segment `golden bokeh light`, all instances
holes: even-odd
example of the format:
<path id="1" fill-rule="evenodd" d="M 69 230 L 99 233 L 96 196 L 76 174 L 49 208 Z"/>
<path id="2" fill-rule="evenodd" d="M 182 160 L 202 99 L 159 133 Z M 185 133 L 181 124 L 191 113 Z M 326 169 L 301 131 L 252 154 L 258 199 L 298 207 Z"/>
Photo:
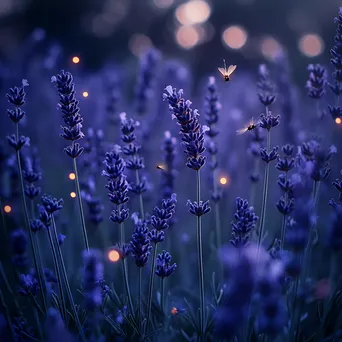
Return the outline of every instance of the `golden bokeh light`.
<path id="1" fill-rule="evenodd" d="M 132 36 L 129 42 L 129 47 L 131 51 L 135 56 L 139 56 L 143 53 L 149 48 L 152 47 L 152 42 L 150 38 L 143 34 L 137 33 L 133 35 Z"/>
<path id="2" fill-rule="evenodd" d="M 4 208 L 5 213 L 10 213 L 12 210 L 11 206 L 9 205 L 5 205 Z"/>
<path id="3" fill-rule="evenodd" d="M 264 57 L 271 60 L 275 58 L 281 51 L 282 53 L 282 47 L 278 41 L 275 38 L 271 37 L 265 37 L 261 42 L 261 52 Z"/>
<path id="4" fill-rule="evenodd" d="M 75 180 L 76 176 L 75 173 L 70 173 L 68 177 L 69 177 L 70 180 Z"/>
<path id="5" fill-rule="evenodd" d="M 226 175 L 225 176 L 221 176 L 219 179 L 219 183 L 224 186 L 228 186 L 230 183 L 230 177 Z"/>
<path id="6" fill-rule="evenodd" d="M 108 257 L 109 261 L 113 262 L 117 262 L 120 258 L 120 255 L 118 251 L 113 249 L 114 250 L 110 250 L 108 253 Z"/>
<path id="7" fill-rule="evenodd" d="M 74 56 L 72 59 L 72 61 L 74 64 L 78 64 L 80 62 L 80 58 L 78 56 Z"/>
<path id="8" fill-rule="evenodd" d="M 223 31 L 222 37 L 223 41 L 229 48 L 234 49 L 239 49 L 243 47 L 246 43 L 248 38 L 247 32 L 242 27 L 238 26 L 231 26 L 227 28 Z"/>
<path id="9" fill-rule="evenodd" d="M 89 95 L 90 94 L 86 91 L 85 90 L 82 94 L 83 97 L 87 98 Z"/>
<path id="10" fill-rule="evenodd" d="M 200 39 L 200 35 L 196 28 L 192 26 L 180 26 L 176 32 L 176 40 L 179 45 L 183 48 L 186 49 L 190 49 L 194 47 L 198 44 Z"/>
<path id="11" fill-rule="evenodd" d="M 76 197 L 76 193 L 75 192 L 71 192 L 70 195 L 71 198 L 75 198 Z"/>
<path id="12" fill-rule="evenodd" d="M 341 124 L 342 121 L 341 118 L 336 118 L 335 121 L 336 124 Z"/>
<path id="13" fill-rule="evenodd" d="M 211 7 L 206 1 L 202 0 L 192 0 L 180 5 L 176 10 L 175 14 L 177 19 L 180 24 L 185 25 L 191 25 L 198 24 L 206 22 L 209 18 L 211 14 Z"/>
<path id="14" fill-rule="evenodd" d="M 298 44 L 299 49 L 305 56 L 310 57 L 314 57 L 318 56 L 323 53 L 324 49 L 324 43 L 322 39 L 319 35 L 315 34 L 306 34 L 301 37 Z"/>

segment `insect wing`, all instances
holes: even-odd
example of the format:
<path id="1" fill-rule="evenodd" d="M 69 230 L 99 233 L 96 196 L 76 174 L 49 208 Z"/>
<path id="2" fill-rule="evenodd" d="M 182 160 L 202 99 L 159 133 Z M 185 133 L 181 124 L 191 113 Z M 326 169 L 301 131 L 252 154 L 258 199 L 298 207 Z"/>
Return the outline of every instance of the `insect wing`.
<path id="1" fill-rule="evenodd" d="M 231 65 L 228 67 L 227 74 L 229 76 L 234 72 L 237 67 L 237 65 Z"/>
<path id="2" fill-rule="evenodd" d="M 218 71 L 224 76 L 227 74 L 225 69 L 223 68 L 218 68 Z"/>
<path id="3" fill-rule="evenodd" d="M 244 128 L 236 130 L 236 134 L 239 135 L 241 135 L 245 133 L 248 129 L 248 127 L 244 127 Z"/>

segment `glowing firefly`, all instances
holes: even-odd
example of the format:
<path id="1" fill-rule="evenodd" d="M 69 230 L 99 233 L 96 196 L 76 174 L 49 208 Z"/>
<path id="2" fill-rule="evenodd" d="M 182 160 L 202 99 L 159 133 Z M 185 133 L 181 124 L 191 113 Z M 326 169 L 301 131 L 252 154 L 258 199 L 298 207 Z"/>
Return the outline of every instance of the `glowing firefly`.
<path id="1" fill-rule="evenodd" d="M 236 65 L 231 65 L 227 68 L 225 60 L 223 60 L 224 66 L 224 68 L 218 68 L 219 72 L 223 75 L 225 83 L 226 81 L 227 83 L 230 79 L 230 75 L 234 72 L 237 67 Z"/>
<path id="2" fill-rule="evenodd" d="M 261 123 L 259 122 L 254 123 L 253 117 L 243 128 L 237 130 L 236 133 L 238 135 L 240 135 L 248 131 L 250 131 L 256 128 L 256 127 Z"/>

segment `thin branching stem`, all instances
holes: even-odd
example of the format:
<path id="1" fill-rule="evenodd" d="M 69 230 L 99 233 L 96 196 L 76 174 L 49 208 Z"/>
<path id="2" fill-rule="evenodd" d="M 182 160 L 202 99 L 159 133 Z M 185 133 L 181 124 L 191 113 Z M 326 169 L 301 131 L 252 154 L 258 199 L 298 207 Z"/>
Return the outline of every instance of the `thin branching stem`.
<path id="1" fill-rule="evenodd" d="M 268 194 L 268 190 L 269 172 L 270 166 L 268 162 L 265 167 L 265 171 L 263 188 L 263 192 L 262 203 L 260 221 L 259 225 L 260 229 L 259 228 L 258 247 L 258 255 L 259 257 L 259 253 L 263 236 L 264 234 L 264 230 L 266 215 L 267 200 Z M 270 130 L 268 130 L 267 135 L 267 151 L 269 154 L 270 150 L 270 146 L 271 142 L 270 135 Z"/>
<path id="2" fill-rule="evenodd" d="M 89 245 L 88 240 L 86 227 L 85 220 L 84 212 L 82 202 L 78 173 L 77 164 L 76 158 L 73 158 L 73 164 L 75 176 L 76 191 L 76 195 L 77 195 L 80 213 L 81 223 L 82 227 L 82 231 L 85 247 L 88 252 L 89 250 Z"/>
<path id="3" fill-rule="evenodd" d="M 33 238 L 33 234 L 30 228 L 30 224 L 27 203 L 26 203 L 24 183 L 22 168 L 20 156 L 20 151 L 18 150 L 16 154 L 20 184 L 21 195 L 24 212 L 26 228 L 29 234 L 29 236 L 33 257 L 34 265 L 37 276 L 40 289 L 44 289 L 43 284 L 42 276 L 39 269 L 38 264 L 37 254 Z M 44 308 L 44 312 L 46 315 L 47 307 L 45 297 L 42 290 L 41 293 Z M 16 123 L 16 140 L 19 141 L 19 123 Z"/>
<path id="4" fill-rule="evenodd" d="M 57 278 L 57 282 L 60 294 L 62 305 L 61 304 L 62 316 L 63 319 L 66 323 L 67 315 L 66 302 L 64 293 L 63 288 L 63 284 L 59 265 L 55 246 L 53 240 L 51 231 L 51 227 L 47 227 L 47 231 L 51 250 L 52 250 L 53 259 Z"/>
<path id="5" fill-rule="evenodd" d="M 140 209 L 141 218 L 144 220 L 145 215 L 144 213 L 144 209 L 142 193 L 140 191 L 139 195 L 139 199 Z M 139 170 L 135 170 L 136 178 L 136 182 L 138 186 L 140 183 L 140 179 Z"/>
<path id="6" fill-rule="evenodd" d="M 127 264 L 127 260 L 125 257 L 122 261 L 122 268 L 125 286 L 127 294 L 130 309 L 132 316 L 134 313 L 134 309 L 131 295 L 128 277 Z M 120 234 L 121 244 L 121 248 L 123 248 L 125 242 L 125 238 L 124 223 L 120 223 Z"/>
<path id="7" fill-rule="evenodd" d="M 4 314 L 7 324 L 7 329 L 8 329 L 10 334 L 13 341 L 15 341 L 15 332 L 13 326 L 11 322 L 10 315 L 7 304 L 6 303 L 0 286 L 0 302 L 3 314 Z M 2 266 L 0 262 L 1 268 Z"/>
<path id="8" fill-rule="evenodd" d="M 158 244 L 156 244 L 154 248 L 154 250 L 152 260 L 152 267 L 150 277 L 149 285 L 148 300 L 147 313 L 147 317 L 144 334 L 145 336 L 147 333 L 147 331 L 151 313 L 152 301 L 153 291 L 153 287 L 155 271 L 156 264 L 157 248 Z"/>
<path id="9" fill-rule="evenodd" d="M 203 339 L 204 329 L 205 329 L 204 325 L 205 319 L 205 301 L 204 278 L 203 256 L 202 235 L 201 217 L 197 215 L 197 241 L 198 263 L 199 280 L 200 296 L 200 331 L 201 337 L 200 335 L 201 340 Z M 201 192 L 200 186 L 201 186 L 200 170 L 197 170 L 196 176 L 197 180 L 197 202 L 200 206 Z"/>
<path id="10" fill-rule="evenodd" d="M 53 215 L 51 215 L 51 219 L 53 228 L 54 242 L 57 248 L 57 253 L 61 267 L 67 294 L 70 302 L 72 311 L 75 317 L 75 322 L 80 334 L 81 340 L 85 342 L 86 340 L 82 326 L 80 322 L 78 314 L 69 283 L 65 265 L 61 249 L 58 240 L 56 225 Z"/>
<path id="11" fill-rule="evenodd" d="M 281 250 L 283 250 L 285 239 L 286 229 L 286 225 L 287 215 L 283 215 L 282 223 L 281 234 Z M 288 195 L 286 191 L 284 194 L 285 205 L 287 205 L 288 199 Z M 288 178 L 288 172 L 285 172 L 285 183 L 287 182 Z"/>

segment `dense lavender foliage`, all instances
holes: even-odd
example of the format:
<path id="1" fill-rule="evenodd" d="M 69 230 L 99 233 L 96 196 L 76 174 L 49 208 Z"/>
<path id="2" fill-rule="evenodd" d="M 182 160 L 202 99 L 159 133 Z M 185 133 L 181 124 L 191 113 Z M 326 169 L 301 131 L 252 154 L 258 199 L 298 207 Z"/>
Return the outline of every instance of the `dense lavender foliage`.
<path id="1" fill-rule="evenodd" d="M 253 77 L 239 81 L 239 67 L 227 83 L 214 74 L 205 79 L 205 92 L 193 95 L 189 93 L 190 73 L 181 63 L 168 61 L 156 49 L 148 50 L 141 57 L 134 87 L 130 91 L 135 100 L 124 97 L 128 86 L 122 76 L 125 71 L 108 67 L 94 75 L 87 75 L 74 66 L 72 72 L 63 70 L 54 58 L 39 74 L 32 72 L 18 85 L 16 79 L 7 78 L 12 88 L 2 89 L 4 109 L 1 129 L 3 140 L 0 145 L 0 242 L 0 341 L 63 341 L 102 342 L 106 341 L 295 342 L 342 341 L 342 194 L 340 137 L 342 80 L 342 7 L 335 20 L 336 30 L 331 49 L 331 66 L 325 61 L 307 66 L 308 79 L 302 90 L 303 98 L 295 98 L 286 55 L 279 55 L 273 63 L 259 65 L 255 89 L 246 88 Z M 170 84 L 158 73 L 173 69 L 166 74 L 174 83 Z M 247 100 L 235 107 L 241 93 Z M 310 125 L 302 113 L 310 110 Z M 24 68 L 30 70 L 30 62 Z"/>

